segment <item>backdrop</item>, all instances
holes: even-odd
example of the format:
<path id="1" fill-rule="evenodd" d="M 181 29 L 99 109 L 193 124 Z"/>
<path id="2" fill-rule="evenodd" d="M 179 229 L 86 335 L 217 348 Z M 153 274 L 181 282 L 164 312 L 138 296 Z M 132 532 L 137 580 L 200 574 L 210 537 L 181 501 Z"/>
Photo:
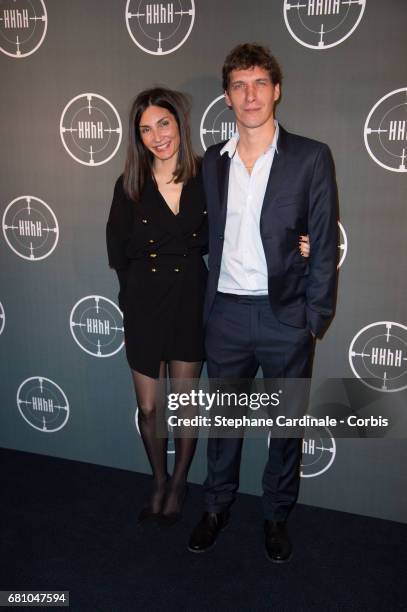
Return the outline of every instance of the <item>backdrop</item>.
<path id="1" fill-rule="evenodd" d="M 235 44 L 249 40 L 269 45 L 281 63 L 285 77 L 278 119 L 288 130 L 329 143 L 334 155 L 340 199 L 340 269 L 337 314 L 324 340 L 318 343 L 314 372 L 317 377 L 369 378 L 371 386 L 392 397 L 407 386 L 407 335 L 405 301 L 407 282 L 405 235 L 407 216 L 405 194 L 407 137 L 406 24 L 407 10 L 404 0 L 250 0 L 179 0 L 160 2 L 137 0 L 0 0 L 1 126 L 1 230 L 0 343 L 2 392 L 0 446 L 140 471 L 149 471 L 137 429 L 136 405 L 123 347 L 122 317 L 117 307 L 117 276 L 108 268 L 105 246 L 105 227 L 115 180 L 123 169 L 126 147 L 127 118 L 132 98 L 142 89 L 159 83 L 189 93 L 193 101 L 192 126 L 195 150 L 202 154 L 208 145 L 228 137 L 234 130 L 233 117 L 223 104 L 220 73 L 224 57 Z M 407 445 L 404 439 L 335 439 L 328 429 L 323 437 L 308 432 L 304 442 L 300 502 L 407 522 Z M 267 447 L 261 440 L 246 440 L 242 464 L 241 491 L 258 494 Z M 205 475 L 205 443 L 201 440 L 191 472 L 191 480 L 201 483 Z"/>

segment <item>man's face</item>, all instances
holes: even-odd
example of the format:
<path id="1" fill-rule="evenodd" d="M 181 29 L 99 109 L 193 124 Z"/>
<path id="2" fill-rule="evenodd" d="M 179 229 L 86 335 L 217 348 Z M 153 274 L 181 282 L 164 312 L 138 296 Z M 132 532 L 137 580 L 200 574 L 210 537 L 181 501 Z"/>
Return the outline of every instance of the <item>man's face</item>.
<path id="1" fill-rule="evenodd" d="M 233 70 L 229 76 L 229 84 L 228 91 L 225 91 L 225 99 L 227 104 L 232 107 L 235 114 L 239 129 L 243 128 L 252 129 L 260 127 L 265 124 L 274 119 L 274 107 L 276 102 L 280 96 L 280 84 L 273 85 L 269 73 L 264 69 L 258 66 L 255 66 L 248 69 L 238 70 Z"/>

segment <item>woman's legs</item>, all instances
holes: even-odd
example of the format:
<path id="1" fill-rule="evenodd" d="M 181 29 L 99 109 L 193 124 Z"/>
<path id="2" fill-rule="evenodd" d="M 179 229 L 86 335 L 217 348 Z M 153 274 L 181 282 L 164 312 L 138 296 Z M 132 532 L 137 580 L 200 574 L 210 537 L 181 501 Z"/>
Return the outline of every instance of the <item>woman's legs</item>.
<path id="1" fill-rule="evenodd" d="M 194 455 L 197 439 L 194 435 L 194 429 L 191 428 L 184 434 L 191 437 L 175 437 L 174 441 L 175 449 L 175 460 L 173 473 L 170 480 L 163 509 L 163 516 L 179 513 L 182 505 L 188 472 Z M 186 362 L 173 360 L 169 362 L 169 376 L 171 380 L 171 392 L 176 393 L 189 392 L 192 387 L 191 379 L 199 379 L 202 362 Z M 196 408 L 188 406 L 179 410 L 178 416 L 183 416 L 190 417 L 195 414 Z"/>
<path id="2" fill-rule="evenodd" d="M 164 431 L 166 430 L 165 419 L 166 398 L 165 389 L 165 362 L 161 362 L 159 378 L 155 379 L 136 371 L 132 371 L 139 412 L 139 427 L 144 446 L 151 466 L 153 478 L 153 489 L 149 504 L 149 511 L 156 514 L 161 512 L 166 492 L 166 485 L 168 480 L 167 465 L 167 438 L 157 437 L 157 428 L 156 419 L 162 419 Z"/>

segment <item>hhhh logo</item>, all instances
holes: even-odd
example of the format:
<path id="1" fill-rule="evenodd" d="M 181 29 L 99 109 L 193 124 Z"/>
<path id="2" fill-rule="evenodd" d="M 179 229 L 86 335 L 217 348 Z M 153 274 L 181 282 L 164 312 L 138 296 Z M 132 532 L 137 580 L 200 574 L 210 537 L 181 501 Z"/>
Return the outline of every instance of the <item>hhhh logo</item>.
<path id="1" fill-rule="evenodd" d="M 398 141 L 403 141 L 407 139 L 406 124 L 406 120 L 400 121 L 393 121 L 395 120 L 391 121 L 390 120 L 388 133 L 389 135 L 389 140 Z"/>
<path id="2" fill-rule="evenodd" d="M 59 236 L 59 228 L 57 219 L 51 208 L 39 198 L 32 196 L 21 196 L 12 201 L 7 207 L 3 215 L 2 227 L 6 242 L 13 251 L 22 258 L 31 261 L 41 260 L 49 256 L 55 250 Z"/>
<path id="3" fill-rule="evenodd" d="M 406 172 L 407 144 L 407 122 L 405 118 L 407 105 L 407 88 L 404 87 L 391 92 L 382 97 L 372 108 L 366 120 L 364 128 L 364 140 L 366 148 L 371 158 L 384 169 L 396 172 Z"/>
<path id="4" fill-rule="evenodd" d="M 179 0 L 172 2 L 152 2 L 144 0 L 128 0 L 126 6 L 126 22 L 128 33 L 135 44 L 141 49 L 147 53 L 155 55 L 165 55 L 173 52 L 182 46 L 189 36 L 195 20 L 195 8 L 193 0 Z"/>
<path id="5" fill-rule="evenodd" d="M 378 365 L 396 367 L 401 368 L 403 364 L 403 350 L 396 350 L 394 351 L 388 348 L 372 347 L 370 357 L 370 361 L 371 365 Z"/>
<path id="6" fill-rule="evenodd" d="M 236 125 L 234 113 L 230 108 L 226 106 L 223 94 L 212 101 L 205 110 L 200 123 L 200 135 L 202 147 L 205 151 L 209 146 L 230 139 L 236 131 Z"/>
<path id="7" fill-rule="evenodd" d="M 300 470 L 300 476 L 303 478 L 310 478 L 318 476 L 327 471 L 332 465 L 335 459 L 336 453 L 336 443 L 330 431 L 327 427 L 317 428 L 310 427 L 306 429 L 302 442 L 302 456 Z M 269 433 L 267 440 L 268 449 L 270 447 L 271 439 L 271 434 Z"/>
<path id="8" fill-rule="evenodd" d="M 354 375 L 370 388 L 384 392 L 395 392 L 407 388 L 407 327 L 401 324 L 392 322 L 379 322 L 368 325 L 358 332 L 354 338 L 349 349 L 349 362 Z"/>
<path id="9" fill-rule="evenodd" d="M 45 5 L 42 0 L 2 0 L 0 4 L 0 50 L 7 55 L 14 58 L 21 58 L 29 56 L 39 48 L 45 38 L 47 27 L 47 15 Z"/>
<path id="10" fill-rule="evenodd" d="M 99 166 L 109 161 L 116 153 L 120 145 L 122 137 L 122 127 L 119 115 L 114 106 L 105 98 L 97 94 L 87 93 L 75 97 L 64 108 L 60 121 L 60 136 L 65 149 L 71 157 L 81 164 L 91 166 Z"/>
<path id="11" fill-rule="evenodd" d="M 174 22 L 174 7 L 173 3 L 167 3 L 167 5 L 155 3 L 156 4 L 147 4 L 146 7 L 145 17 L 147 26 L 148 25 L 156 24 L 160 25 Z"/>
<path id="12" fill-rule="evenodd" d="M 29 17 L 28 10 L 24 9 L 21 11 L 13 9 L 3 9 L 3 23 L 5 29 L 29 29 Z"/>
<path id="13" fill-rule="evenodd" d="M 44 377 L 32 377 L 25 380 L 18 389 L 17 394 L 17 405 L 21 415 L 27 423 L 35 429 L 47 433 L 52 433 L 62 429 L 68 420 L 69 416 L 69 404 L 66 396 L 63 390 L 53 381 Z"/>
<path id="14" fill-rule="evenodd" d="M 301 468 L 300 473 L 302 478 L 310 478 L 318 476 L 325 472 L 331 467 L 336 455 L 336 443 L 331 433 L 328 428 L 322 428 L 327 432 L 326 435 L 320 433 L 319 430 L 313 430 L 313 428 L 308 428 L 302 442 L 302 451 Z"/>
<path id="15" fill-rule="evenodd" d="M 78 136 L 79 140 L 92 139 L 103 139 L 104 135 L 103 124 L 101 121 L 96 122 L 84 121 L 78 121 Z"/>
<path id="16" fill-rule="evenodd" d="M 366 0 L 299 0 L 295 2 L 284 0 L 284 17 L 287 28 L 293 38 L 303 46 L 315 49 L 327 49 L 335 46 L 343 42 L 354 32 L 361 20 L 365 9 Z"/>
<path id="17" fill-rule="evenodd" d="M 124 344 L 123 335 L 124 330 L 123 325 L 123 317 L 121 312 L 114 302 L 101 296 L 96 295 L 92 295 L 83 298 L 76 303 L 71 312 L 70 317 L 70 327 L 71 333 L 75 341 L 81 349 L 87 353 L 96 357 L 109 357 L 114 355 L 120 351 Z"/>

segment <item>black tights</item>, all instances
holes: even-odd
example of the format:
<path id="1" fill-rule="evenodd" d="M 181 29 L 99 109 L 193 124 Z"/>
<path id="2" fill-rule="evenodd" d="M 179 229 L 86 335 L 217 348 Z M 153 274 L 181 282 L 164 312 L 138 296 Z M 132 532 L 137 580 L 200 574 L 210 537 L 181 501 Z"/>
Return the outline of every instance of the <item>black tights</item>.
<path id="1" fill-rule="evenodd" d="M 156 419 L 161 419 L 159 430 L 166 431 L 165 417 L 166 401 L 166 363 L 161 361 L 159 378 L 155 379 L 136 371 L 132 371 L 139 410 L 139 427 L 144 446 L 151 466 L 153 478 L 153 489 L 149 505 L 151 511 L 157 513 L 162 511 L 164 515 L 179 511 L 189 469 L 195 450 L 197 441 L 196 437 L 175 437 L 175 460 L 173 474 L 169 480 L 167 468 L 167 438 L 157 436 L 157 426 Z M 201 362 L 186 362 L 173 360 L 169 362 L 169 374 L 172 384 L 171 392 L 179 392 L 186 391 L 190 388 L 189 379 L 199 379 Z M 184 416 L 188 408 L 183 408 Z"/>

